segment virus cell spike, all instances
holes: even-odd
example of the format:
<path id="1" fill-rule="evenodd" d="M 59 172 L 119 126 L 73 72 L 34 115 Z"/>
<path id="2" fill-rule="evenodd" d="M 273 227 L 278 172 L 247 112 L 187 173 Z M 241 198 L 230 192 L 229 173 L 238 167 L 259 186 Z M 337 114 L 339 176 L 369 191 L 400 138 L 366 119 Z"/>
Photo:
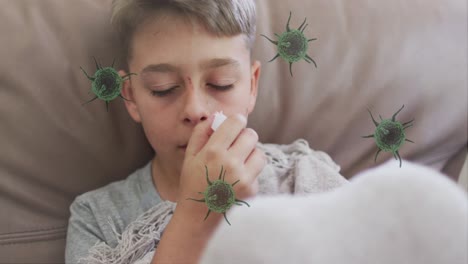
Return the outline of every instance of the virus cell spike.
<path id="1" fill-rule="evenodd" d="M 222 179 L 224 182 L 225 178 L 226 171 L 225 169 L 223 175 Z"/>
<path id="2" fill-rule="evenodd" d="M 383 119 L 380 114 L 379 116 L 382 122 L 378 123 L 376 122 L 371 112 L 367 107 L 367 110 L 371 117 L 373 122 L 376 126 L 374 134 L 366 136 L 361 136 L 364 138 L 368 138 L 373 137 L 377 145 L 378 150 L 374 158 L 374 162 L 376 162 L 378 154 L 382 151 L 388 152 L 392 153 L 395 159 L 400 161 L 400 166 L 401 168 L 402 160 L 400 156 L 399 150 L 405 141 L 413 142 L 406 138 L 405 131 L 405 126 L 414 121 L 414 119 L 404 124 L 394 120 L 396 116 L 403 108 L 404 104 L 392 117 L 391 119 Z"/>
<path id="3" fill-rule="evenodd" d="M 278 45 L 278 42 L 273 40 L 272 40 L 265 35 L 261 34 L 260 35 L 264 37 L 273 44 Z"/>
<path id="4" fill-rule="evenodd" d="M 220 174 L 219 175 L 218 180 L 221 180 L 222 178 L 223 170 L 223 166 L 221 166 Z"/>
<path id="5" fill-rule="evenodd" d="M 204 219 L 204 221 L 205 221 L 211 212 L 212 211 L 208 209 L 208 211 Z"/>
<path id="6" fill-rule="evenodd" d="M 375 163 L 378 155 L 381 151 L 381 149 L 378 149 L 378 150 L 375 155 L 374 160 Z"/>
<path id="7" fill-rule="evenodd" d="M 399 162 L 399 166 L 401 169 L 402 161 L 398 151 L 396 151 L 396 156 L 397 154 L 400 164 Z"/>
<path id="8" fill-rule="evenodd" d="M 91 91 L 96 97 L 91 100 L 98 99 L 105 101 L 106 105 L 107 112 L 109 108 L 108 104 L 113 100 L 118 97 L 126 99 L 121 96 L 121 92 L 124 80 L 131 75 L 137 75 L 134 73 L 130 73 L 122 77 L 118 74 L 117 70 L 113 68 L 115 62 L 115 58 L 111 67 L 103 67 L 99 64 L 94 56 L 93 57 L 94 61 L 97 69 L 93 77 L 90 77 L 82 67 L 80 67 L 83 72 L 88 79 L 92 82 L 91 87 Z"/>
<path id="9" fill-rule="evenodd" d="M 92 81 L 96 80 L 95 79 L 94 77 L 90 77 L 84 69 L 80 66 L 80 68 L 88 79 Z"/>
<path id="10" fill-rule="evenodd" d="M 82 104 L 82 106 L 91 102 L 98 98 L 97 95 L 96 97 Z"/>
<path id="11" fill-rule="evenodd" d="M 298 29 L 300 32 L 302 28 L 306 22 L 306 19 L 308 18 L 305 18 L 302 24 L 301 24 Z"/>
<path id="12" fill-rule="evenodd" d="M 289 23 L 290 25 L 290 21 L 292 14 L 291 10 L 289 16 L 286 26 L 286 31 L 288 32 L 292 31 L 290 29 Z"/>
<path id="13" fill-rule="evenodd" d="M 412 121 L 413 123 L 414 119 L 410 121 L 403 124 L 403 128 L 405 129 L 410 127 L 414 125 L 413 124 Z"/>
<path id="14" fill-rule="evenodd" d="M 305 56 L 307 57 L 305 58 L 313 62 L 314 65 L 317 69 L 317 65 L 315 61 L 310 57 L 306 54 Z"/>
<path id="15" fill-rule="evenodd" d="M 213 185 L 211 184 L 213 183 L 209 180 L 208 173 L 208 169 L 206 165 L 205 166 L 206 179 L 209 186 Z"/>
<path id="16" fill-rule="evenodd" d="M 376 122 L 370 110 L 367 108 L 367 110 L 369 113 L 372 119 L 372 120 L 376 127 L 380 126 L 378 125 L 380 124 Z"/>
<path id="17" fill-rule="evenodd" d="M 236 202 L 244 203 L 245 204 L 249 207 L 251 206 L 246 202 L 241 200 L 235 199 Z"/>
<path id="18" fill-rule="evenodd" d="M 119 97 L 127 101 L 131 101 L 128 99 L 127 99 L 121 95 L 119 95 Z"/>
<path id="19" fill-rule="evenodd" d="M 239 182 L 241 180 L 238 180 L 234 182 L 231 186 L 233 186 Z"/>
<path id="20" fill-rule="evenodd" d="M 408 124 L 412 123 L 415 119 L 413 119 L 407 122 L 402 124 L 404 126 L 408 125 Z M 413 124 L 411 124 L 411 125 L 412 125 Z"/>
<path id="21" fill-rule="evenodd" d="M 95 61 L 96 71 L 97 71 L 103 68 L 98 64 L 98 63 L 95 57 L 93 55 L 94 63 Z"/>
<path id="22" fill-rule="evenodd" d="M 275 54 L 277 55 L 267 62 L 270 62 L 274 60 L 280 56 L 279 52 L 278 54 Z"/>
<path id="23" fill-rule="evenodd" d="M 205 217 L 204 221 L 206 220 L 211 211 L 224 214 L 224 216 L 228 224 L 231 225 L 227 219 L 226 212 L 230 209 L 233 204 L 240 205 L 239 202 L 247 204 L 250 207 L 245 201 L 239 200 L 235 197 L 235 193 L 233 187 L 238 181 L 231 185 L 224 181 L 226 172 L 221 165 L 221 170 L 218 179 L 212 182 L 209 179 L 207 166 L 205 164 L 206 177 L 208 184 L 204 192 L 198 192 L 205 197 L 202 199 L 187 198 L 186 200 L 192 200 L 198 202 L 202 202 L 206 204 L 208 208 L 208 211 Z"/>
<path id="24" fill-rule="evenodd" d="M 199 202 L 201 202 L 205 203 L 205 199 L 197 199 L 199 200 L 191 198 L 187 198 L 187 200 L 191 200 Z"/>
<path id="25" fill-rule="evenodd" d="M 404 129 L 408 128 L 414 125 L 412 124 L 409 125 L 405 126 L 402 128 Z"/>
<path id="26" fill-rule="evenodd" d="M 413 126 L 414 117 L 412 120 L 407 122 L 403 124 L 403 129 L 407 129 L 409 127 Z"/>
<path id="27" fill-rule="evenodd" d="M 223 213 L 225 219 L 229 225 L 231 225 L 226 216 L 226 213 Z"/>
<path id="28" fill-rule="evenodd" d="M 394 122 L 397 114 L 404 108 L 404 104 L 392 117 L 392 121 Z"/>
<path id="29" fill-rule="evenodd" d="M 138 75 L 134 73 L 129 73 L 129 74 L 122 76 L 122 79 L 126 80 L 130 78 L 131 75 Z"/>
<path id="30" fill-rule="evenodd" d="M 292 64 L 301 60 L 303 60 L 309 63 L 313 63 L 317 69 L 317 63 L 307 54 L 308 46 L 308 42 L 318 39 L 317 38 L 309 39 L 305 37 L 304 32 L 305 28 L 309 25 L 306 23 L 307 17 L 297 29 L 291 29 L 290 24 L 292 12 L 290 12 L 286 25 L 286 31 L 280 34 L 274 33 L 277 38 L 277 41 L 273 40 L 262 34 L 259 34 L 266 38 L 270 42 L 276 45 L 277 50 L 277 54 L 270 60 L 267 62 L 271 62 L 278 57 L 280 57 L 288 63 L 289 63 L 289 68 L 290 74 L 293 78 L 292 68 Z"/>

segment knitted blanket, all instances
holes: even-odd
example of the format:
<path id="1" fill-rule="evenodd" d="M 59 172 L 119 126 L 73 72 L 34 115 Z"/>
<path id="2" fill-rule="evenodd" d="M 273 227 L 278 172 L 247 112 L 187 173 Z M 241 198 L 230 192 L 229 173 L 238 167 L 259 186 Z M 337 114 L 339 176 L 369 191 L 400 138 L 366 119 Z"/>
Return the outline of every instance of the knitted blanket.
<path id="1" fill-rule="evenodd" d="M 306 140 L 299 139 L 289 145 L 258 144 L 258 148 L 264 152 L 268 160 L 268 164 L 258 177 L 259 185 L 259 192 L 257 196 L 283 194 L 304 195 L 323 192 L 334 189 L 346 183 L 346 179 L 339 174 L 340 167 L 324 152 L 311 150 Z M 169 222 L 177 204 L 169 201 L 163 201 L 140 216 L 135 220 L 120 234 L 112 227 L 118 241 L 117 247 L 112 247 L 102 242 L 96 244 L 89 251 L 89 255 L 78 263 L 101 264 L 146 264 L 150 262 L 166 226 Z M 251 211 L 255 210 L 255 207 L 247 209 Z M 231 222 L 234 226 L 239 223 Z"/>

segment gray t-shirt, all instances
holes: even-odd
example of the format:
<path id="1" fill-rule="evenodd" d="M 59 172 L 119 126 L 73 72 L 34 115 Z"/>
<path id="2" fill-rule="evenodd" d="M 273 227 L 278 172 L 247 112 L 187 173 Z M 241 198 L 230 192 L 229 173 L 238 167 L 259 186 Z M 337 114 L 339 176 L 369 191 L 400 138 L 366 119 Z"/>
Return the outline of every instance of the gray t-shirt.
<path id="1" fill-rule="evenodd" d="M 85 193 L 76 197 L 70 208 L 71 215 L 69 221 L 65 256 L 66 262 L 76 264 L 80 258 L 87 257 L 91 248 L 97 244 L 104 244 L 114 249 L 119 243 L 119 239 L 116 234 L 122 234 L 129 225 L 146 212 L 155 207 L 161 206 L 170 201 L 163 201 L 157 192 L 151 176 L 151 161 L 148 164 L 139 169 L 123 180 L 111 183 L 96 190 Z M 288 193 L 301 194 L 323 192 L 340 186 L 347 182 L 339 173 L 340 167 L 324 152 L 311 150 L 305 140 L 300 139 L 288 145 L 262 144 L 257 145 L 266 155 L 268 162 L 258 177 L 259 183 L 259 194 L 271 194 Z"/>
<path id="2" fill-rule="evenodd" d="M 71 216 L 69 220 L 65 257 L 67 263 L 78 263 L 79 258 L 86 256 L 90 248 L 98 242 L 104 242 L 114 248 L 117 244 L 118 240 L 111 227 L 115 226 L 117 233 L 122 233 L 127 226 L 140 215 L 162 201 L 157 192 L 152 180 L 151 173 L 151 161 L 148 164 L 137 170 L 125 179 L 111 183 L 101 188 L 79 195 L 71 205 L 70 210 Z M 112 225 L 108 223 L 112 221 Z"/>

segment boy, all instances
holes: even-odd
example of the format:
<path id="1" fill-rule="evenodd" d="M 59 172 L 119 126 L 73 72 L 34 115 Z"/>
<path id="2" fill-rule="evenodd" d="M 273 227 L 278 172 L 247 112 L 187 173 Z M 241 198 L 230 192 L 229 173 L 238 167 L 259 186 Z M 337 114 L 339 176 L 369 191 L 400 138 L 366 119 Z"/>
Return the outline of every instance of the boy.
<path id="1" fill-rule="evenodd" d="M 130 72 L 138 74 L 124 84 L 122 95 L 126 98 L 125 105 L 131 117 L 142 125 L 146 136 L 156 154 L 147 165 L 123 180 L 79 196 L 70 207 L 71 213 L 67 238 L 66 263 L 75 263 L 81 258 L 93 255 L 88 260 L 95 260 L 107 254 L 98 251 L 115 247 L 123 243 L 136 250 L 116 253 L 122 263 L 138 260 L 136 243 L 130 244 L 135 239 L 116 239 L 115 233 L 123 233 L 138 217 L 152 208 L 169 204 L 174 210 L 162 217 L 156 218 L 156 223 L 150 223 L 164 231 L 164 236 L 152 240 L 153 249 L 158 246 L 151 263 L 196 263 L 215 228 L 224 220 L 222 214 L 213 213 L 204 221 L 207 210 L 206 204 L 191 201 L 186 198 L 200 199 L 200 192 L 206 189 L 205 165 L 208 169 L 211 180 L 218 176 L 221 166 L 226 170 L 225 181 L 231 183 L 239 180 L 234 189 L 237 200 L 244 200 L 259 193 L 302 192 L 316 192 L 337 187 L 347 181 L 338 173 L 339 167 L 324 153 L 311 151 L 303 139 L 287 146 L 263 145 L 258 143 L 258 136 L 254 130 L 246 128 L 247 116 L 254 110 L 260 73 L 260 63 L 256 61 L 251 62 L 250 53 L 255 34 L 255 4 L 253 0 L 114 0 L 112 20 L 121 37 L 124 48 L 125 70 L 120 71 L 121 76 Z M 296 165 L 302 160 L 315 164 L 315 172 L 326 172 L 320 175 L 302 177 L 304 184 L 298 184 L 300 171 Z M 216 111 L 222 111 L 229 117 L 214 133 L 210 128 Z"/>

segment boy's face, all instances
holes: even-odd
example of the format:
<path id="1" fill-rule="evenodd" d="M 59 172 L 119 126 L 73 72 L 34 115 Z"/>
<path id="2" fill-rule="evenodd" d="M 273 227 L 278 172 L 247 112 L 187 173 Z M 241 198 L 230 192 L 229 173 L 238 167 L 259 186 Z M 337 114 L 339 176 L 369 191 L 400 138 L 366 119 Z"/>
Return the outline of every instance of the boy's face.
<path id="1" fill-rule="evenodd" d="M 254 107 L 257 93 L 257 83 L 260 72 L 260 65 L 257 61 L 250 65 L 250 54 L 243 35 L 232 37 L 219 37 L 211 35 L 200 25 L 192 25 L 173 15 L 163 19 L 148 21 L 135 33 L 132 44 L 132 58 L 129 62 L 129 71 L 139 74 L 131 77 L 131 82 L 127 81 L 124 85 L 122 95 L 131 101 L 125 101 L 128 112 L 135 121 L 141 122 L 148 140 L 157 154 L 156 158 L 165 166 L 172 166 L 181 167 L 184 157 L 185 149 L 194 128 L 200 122 L 206 119 L 216 111 L 221 111 L 228 116 L 236 113 L 240 113 L 247 117 Z"/>

